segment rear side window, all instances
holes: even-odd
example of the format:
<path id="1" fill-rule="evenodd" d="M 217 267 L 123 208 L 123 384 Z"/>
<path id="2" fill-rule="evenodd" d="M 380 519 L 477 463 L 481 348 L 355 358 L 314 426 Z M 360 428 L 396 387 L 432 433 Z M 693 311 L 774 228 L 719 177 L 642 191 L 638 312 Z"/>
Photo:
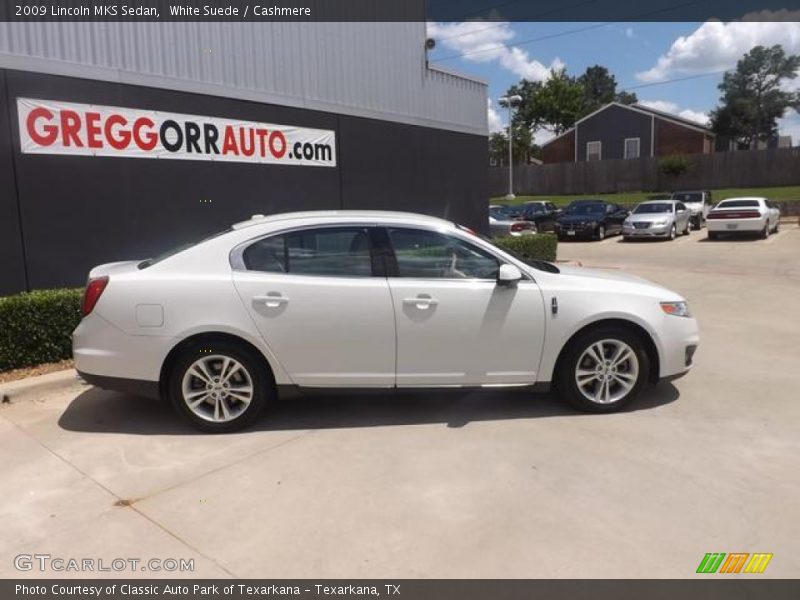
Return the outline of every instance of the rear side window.
<path id="1" fill-rule="evenodd" d="M 245 249 L 242 256 L 246 268 L 250 270 L 277 273 L 340 277 L 372 277 L 372 264 L 369 233 L 366 228 L 354 227 L 339 227 L 308 230 L 286 233 L 258 240 Z"/>
<path id="2" fill-rule="evenodd" d="M 500 261 L 486 251 L 458 238 L 435 232 L 422 230 L 389 228 L 388 232 L 398 266 L 398 275 L 402 277 L 428 279 L 496 279 Z"/>

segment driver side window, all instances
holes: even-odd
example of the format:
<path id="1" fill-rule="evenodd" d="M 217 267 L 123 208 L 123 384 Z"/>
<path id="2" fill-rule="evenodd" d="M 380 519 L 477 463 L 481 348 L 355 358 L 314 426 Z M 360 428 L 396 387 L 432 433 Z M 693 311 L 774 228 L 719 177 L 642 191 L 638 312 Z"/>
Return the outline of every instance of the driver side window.
<path id="1" fill-rule="evenodd" d="M 486 251 L 458 238 L 431 231 L 411 229 L 387 228 L 388 233 L 398 265 L 398 277 L 426 279 L 496 279 L 499 268 L 499 261 Z"/>

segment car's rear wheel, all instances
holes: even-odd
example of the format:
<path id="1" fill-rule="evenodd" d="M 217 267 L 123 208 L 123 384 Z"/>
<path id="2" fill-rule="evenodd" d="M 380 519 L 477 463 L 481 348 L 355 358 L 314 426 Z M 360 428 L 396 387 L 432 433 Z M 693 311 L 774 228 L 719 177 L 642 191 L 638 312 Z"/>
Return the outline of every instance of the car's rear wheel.
<path id="1" fill-rule="evenodd" d="M 556 378 L 558 391 L 563 399 L 581 410 L 604 413 L 620 410 L 639 395 L 649 376 L 649 360 L 643 342 L 637 334 L 621 327 L 612 326 L 599 328 L 581 335 L 570 343 L 560 361 Z"/>
<path id="2" fill-rule="evenodd" d="M 207 432 L 218 433 L 234 431 L 248 426 L 262 413 L 273 393 L 274 388 L 272 380 L 263 363 L 249 351 L 232 342 L 222 341 L 191 346 L 179 355 L 173 366 L 169 383 L 169 395 L 175 409 L 195 427 Z"/>
<path id="3" fill-rule="evenodd" d="M 770 233 L 770 229 L 768 220 L 767 220 L 764 228 L 761 232 L 760 235 L 761 239 L 766 239 L 769 237 Z"/>

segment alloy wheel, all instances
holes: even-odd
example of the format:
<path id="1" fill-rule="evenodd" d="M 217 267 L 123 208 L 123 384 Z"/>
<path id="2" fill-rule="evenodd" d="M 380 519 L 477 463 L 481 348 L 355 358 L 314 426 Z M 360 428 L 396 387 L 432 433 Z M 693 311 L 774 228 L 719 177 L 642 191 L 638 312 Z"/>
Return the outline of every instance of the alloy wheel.
<path id="1" fill-rule="evenodd" d="M 591 344 L 581 355 L 577 363 L 574 376 L 577 387 L 583 397 L 591 402 L 599 404 L 610 404 L 620 401 L 631 392 L 636 385 L 639 375 L 639 361 L 633 348 L 623 341 L 614 339 L 602 339 Z"/>
<path id="2" fill-rule="evenodd" d="M 248 371 L 240 362 L 229 356 L 217 354 L 197 358 L 185 371 L 181 383 L 181 389 L 183 401 L 192 413 L 203 420 L 215 423 L 226 423 L 235 419 L 245 412 L 253 399 L 254 393 L 253 379 Z"/>

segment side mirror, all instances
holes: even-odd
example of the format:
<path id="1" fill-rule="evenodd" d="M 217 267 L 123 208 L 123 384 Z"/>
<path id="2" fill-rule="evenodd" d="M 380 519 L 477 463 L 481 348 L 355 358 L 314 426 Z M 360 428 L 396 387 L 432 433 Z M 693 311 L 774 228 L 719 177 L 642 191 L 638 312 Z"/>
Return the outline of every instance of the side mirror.
<path id="1" fill-rule="evenodd" d="M 504 264 L 500 266 L 497 279 L 497 285 L 502 286 L 513 286 L 522 279 L 522 273 L 516 266 L 509 264 Z"/>

